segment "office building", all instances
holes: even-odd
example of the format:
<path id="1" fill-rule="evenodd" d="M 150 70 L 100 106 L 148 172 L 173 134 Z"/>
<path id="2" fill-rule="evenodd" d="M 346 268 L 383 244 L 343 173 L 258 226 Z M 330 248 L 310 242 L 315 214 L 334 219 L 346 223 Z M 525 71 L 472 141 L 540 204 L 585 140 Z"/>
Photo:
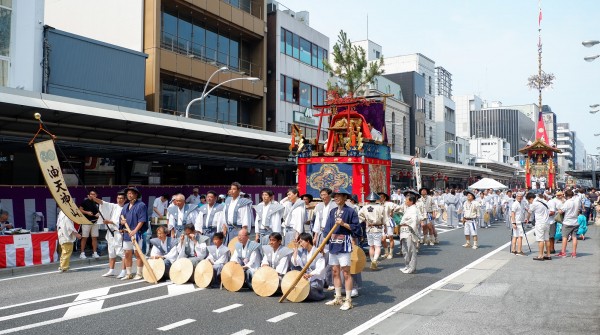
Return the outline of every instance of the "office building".
<path id="1" fill-rule="evenodd" d="M 385 111 L 386 131 L 388 142 L 391 147 L 391 153 L 408 154 L 409 150 L 409 132 L 410 106 L 403 101 L 403 93 L 400 85 L 390 80 L 383 76 L 377 76 L 372 83 L 366 85 L 367 89 L 366 96 L 378 96 L 377 100 L 384 100 L 385 104 Z"/>
<path id="2" fill-rule="evenodd" d="M 561 150 L 562 152 L 558 154 L 558 166 L 560 170 L 560 177 L 564 177 L 564 172 L 570 170 L 575 170 L 575 138 L 575 134 L 570 129 L 568 123 L 557 123 L 557 148 Z"/>
<path id="3" fill-rule="evenodd" d="M 436 67 L 435 106 L 434 110 L 435 112 L 434 118 L 435 122 L 434 130 L 436 139 L 434 142 L 438 143 L 435 150 L 431 154 L 432 157 L 439 160 L 444 160 L 448 162 L 458 162 L 456 136 L 456 116 L 455 111 L 456 107 L 455 103 L 452 99 L 452 74 L 442 67 Z"/>
<path id="4" fill-rule="evenodd" d="M 320 120 L 324 128 L 319 135 L 321 143 L 327 136 L 328 118 L 322 118 L 314 115 L 320 113 L 312 106 L 319 105 L 324 105 L 329 74 L 324 70 L 324 61 L 328 56 L 329 38 L 309 26 L 309 13 L 305 11 L 295 12 L 275 1 L 269 1 L 267 8 L 267 26 L 269 33 L 267 40 L 267 92 L 267 130 L 289 135 L 292 123 L 298 124 L 306 138 L 316 138 L 317 130 Z"/>
<path id="5" fill-rule="evenodd" d="M 470 119 L 471 119 L 470 134 L 479 134 L 474 137 L 488 137 L 492 136 L 505 139 L 510 145 L 510 156 L 514 156 L 518 155 L 518 150 L 524 147 L 530 141 L 535 139 L 535 122 L 518 110 L 501 107 L 488 107 L 478 111 L 471 111 Z"/>
<path id="6" fill-rule="evenodd" d="M 412 102 L 415 98 L 405 95 L 406 102 L 413 107 L 410 113 L 417 112 L 422 113 L 422 116 L 414 115 L 411 121 L 411 132 L 419 132 L 419 135 L 414 135 L 415 139 L 413 147 L 419 147 L 422 155 L 434 149 L 439 143 L 435 131 L 435 109 L 434 105 L 435 101 L 435 62 L 431 59 L 419 53 L 414 54 L 389 57 L 384 57 L 384 76 L 401 85 L 404 92 L 410 91 L 419 93 L 419 98 Z M 423 80 L 417 79 L 410 73 L 420 74 Z M 415 87 L 406 87 L 403 86 L 407 84 L 411 85 Z M 407 80 L 407 76 L 412 78 L 414 80 Z M 423 122 L 423 127 L 418 123 Z M 414 148 L 411 148 L 411 155 Z M 422 87 L 416 87 L 417 84 Z"/>
<path id="7" fill-rule="evenodd" d="M 475 134 L 471 133 L 471 111 L 480 111 L 483 107 L 483 100 L 479 96 L 475 95 L 463 95 L 459 96 L 453 96 L 453 101 L 455 102 L 456 110 L 455 108 L 456 128 L 456 135 L 461 137 L 468 138 L 481 136 L 481 134 Z"/>

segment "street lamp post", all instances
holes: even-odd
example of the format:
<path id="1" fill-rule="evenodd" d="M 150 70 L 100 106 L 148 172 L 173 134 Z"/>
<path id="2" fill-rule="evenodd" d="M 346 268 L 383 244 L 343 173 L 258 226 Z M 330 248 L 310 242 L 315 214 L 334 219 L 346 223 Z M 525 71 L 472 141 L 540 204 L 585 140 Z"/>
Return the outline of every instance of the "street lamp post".
<path id="1" fill-rule="evenodd" d="M 454 143 L 457 141 L 453 140 L 449 140 L 442 142 L 435 147 L 435 148 L 431 150 L 426 152 L 425 157 L 426 158 L 428 158 L 428 155 L 436 150 L 443 145 L 450 143 Z"/>
<path id="2" fill-rule="evenodd" d="M 592 183 L 594 188 L 598 187 L 597 186 L 596 177 L 596 168 L 595 164 L 596 158 L 600 156 L 600 154 L 590 154 L 588 155 L 592 157 L 591 167 L 592 171 Z"/>
<path id="3" fill-rule="evenodd" d="M 226 67 L 221 67 L 211 74 L 205 85 L 201 96 L 190 101 L 186 107 L 185 116 L 187 118 L 189 118 L 189 111 L 192 104 L 202 100 L 217 88 L 227 83 L 238 80 L 258 81 L 260 78 L 252 77 L 246 77 L 234 78 L 226 80 L 218 84 L 209 90 L 208 92 L 206 91 L 211 80 L 217 73 L 226 71 L 230 70 Z"/>

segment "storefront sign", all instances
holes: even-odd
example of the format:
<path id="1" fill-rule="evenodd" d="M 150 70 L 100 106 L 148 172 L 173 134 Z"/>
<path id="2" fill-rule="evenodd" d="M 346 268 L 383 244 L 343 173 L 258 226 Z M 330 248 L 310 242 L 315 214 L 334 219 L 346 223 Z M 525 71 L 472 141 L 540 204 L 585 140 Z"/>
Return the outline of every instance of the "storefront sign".
<path id="1" fill-rule="evenodd" d="M 317 125 L 318 121 L 317 119 L 313 117 L 313 110 L 309 108 L 304 108 L 306 109 L 302 112 L 298 111 L 294 111 L 293 118 L 294 122 L 297 123 L 315 126 Z"/>

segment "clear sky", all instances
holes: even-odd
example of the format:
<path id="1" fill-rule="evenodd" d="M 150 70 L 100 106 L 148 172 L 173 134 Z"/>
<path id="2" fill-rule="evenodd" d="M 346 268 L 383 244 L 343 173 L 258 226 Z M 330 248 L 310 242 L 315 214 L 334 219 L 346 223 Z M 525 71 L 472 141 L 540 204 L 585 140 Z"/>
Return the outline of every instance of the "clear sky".
<path id="1" fill-rule="evenodd" d="M 310 12 L 310 26 L 330 38 L 330 51 L 340 30 L 344 30 L 352 41 L 367 39 L 367 14 L 368 16 L 368 38 L 383 47 L 383 57 L 420 53 L 435 61 L 437 66 L 442 66 L 453 75 L 453 95 L 475 94 L 487 101 L 501 101 L 504 106 L 538 103 L 538 91 L 527 88 L 527 78 L 537 72 L 538 14 L 538 0 L 335 0 L 281 0 L 280 3 L 296 12 L 305 10 Z M 600 58 L 593 62 L 584 62 L 584 56 L 600 54 L 600 44 L 588 49 L 582 46 L 582 40 L 600 40 L 600 0 L 542 0 L 542 13 L 543 70 L 556 76 L 552 89 L 543 92 L 543 104 L 549 105 L 556 114 L 558 122 L 567 122 L 584 144 L 588 153 L 598 153 L 596 147 L 600 146 L 600 137 L 594 137 L 593 133 L 600 133 L 600 113 L 591 115 L 589 105 L 600 103 Z"/>

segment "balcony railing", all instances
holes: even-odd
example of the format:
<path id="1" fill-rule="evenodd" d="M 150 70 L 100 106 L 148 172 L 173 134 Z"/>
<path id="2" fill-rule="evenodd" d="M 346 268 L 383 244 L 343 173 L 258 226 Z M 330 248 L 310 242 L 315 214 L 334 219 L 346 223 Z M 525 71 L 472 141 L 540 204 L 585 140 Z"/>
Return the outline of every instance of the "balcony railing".
<path id="1" fill-rule="evenodd" d="M 219 66 L 226 66 L 232 71 L 253 77 L 262 78 L 262 67 L 249 61 L 240 58 L 236 55 L 230 55 L 208 47 L 182 38 L 178 38 L 171 34 L 162 31 L 161 48 L 196 59 L 200 60 L 207 63 Z"/>
<path id="2" fill-rule="evenodd" d="M 199 116 L 194 114 L 190 114 L 190 118 L 192 118 L 221 124 L 225 124 L 239 127 L 260 130 L 262 130 L 262 128 L 258 126 L 254 125 L 236 122 L 230 122 L 214 118 Z M 159 111 L 161 113 L 178 116 L 185 116 L 185 111 L 180 111 L 163 108 L 160 108 Z"/>

